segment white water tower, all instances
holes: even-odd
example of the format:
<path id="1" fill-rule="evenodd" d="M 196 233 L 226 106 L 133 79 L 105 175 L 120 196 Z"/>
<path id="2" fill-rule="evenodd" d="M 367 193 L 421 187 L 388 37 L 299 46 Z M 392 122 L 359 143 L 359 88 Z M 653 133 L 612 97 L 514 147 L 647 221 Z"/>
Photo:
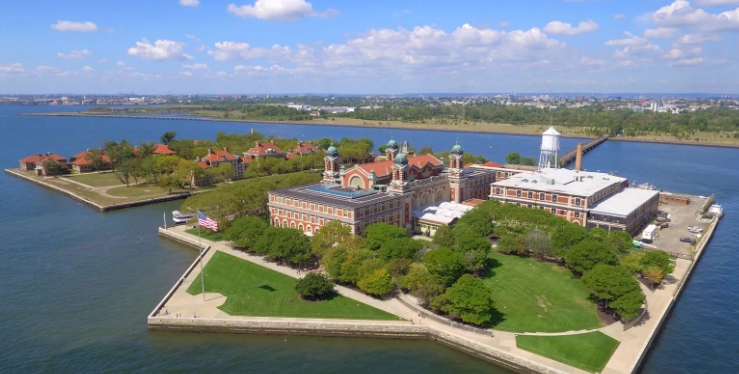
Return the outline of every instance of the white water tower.
<path id="1" fill-rule="evenodd" d="M 559 161 L 558 154 L 560 147 L 560 133 L 555 130 L 554 127 L 551 127 L 543 133 L 542 137 L 541 152 L 538 166 L 539 170 L 546 168 L 559 168 Z"/>

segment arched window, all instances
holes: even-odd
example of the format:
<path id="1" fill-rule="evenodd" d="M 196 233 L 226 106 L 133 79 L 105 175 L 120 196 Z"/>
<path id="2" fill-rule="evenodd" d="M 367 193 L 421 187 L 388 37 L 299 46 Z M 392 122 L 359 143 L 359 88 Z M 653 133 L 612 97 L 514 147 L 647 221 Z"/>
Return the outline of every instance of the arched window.
<path id="1" fill-rule="evenodd" d="M 291 222 L 290 227 L 294 229 L 295 227 L 296 229 L 295 223 L 293 222 Z"/>
<path id="2" fill-rule="evenodd" d="M 365 185 L 364 182 L 361 177 L 357 176 L 354 176 L 350 178 L 350 180 L 349 185 L 354 187 L 363 188 L 364 188 Z"/>
<path id="3" fill-rule="evenodd" d="M 440 190 L 436 192 L 435 201 L 438 202 L 442 201 L 443 197 L 442 191 Z"/>
<path id="4" fill-rule="evenodd" d="M 301 224 L 299 225 L 298 226 L 298 230 L 303 231 L 304 231 L 304 228 L 302 224 Z"/>
<path id="5" fill-rule="evenodd" d="M 287 220 L 283 220 L 283 224 L 282 227 L 287 228 L 288 226 L 288 222 Z"/>
<path id="6" fill-rule="evenodd" d="M 274 221 L 274 226 L 276 227 L 280 227 L 280 223 L 279 218 L 276 218 Z"/>
<path id="7" fill-rule="evenodd" d="M 431 201 L 430 201 L 431 199 L 429 194 L 423 194 L 421 198 L 421 205 L 429 205 Z"/>
<path id="8" fill-rule="evenodd" d="M 312 233 L 312 229 L 311 226 L 307 226 L 306 228 L 306 232 L 308 233 Z"/>

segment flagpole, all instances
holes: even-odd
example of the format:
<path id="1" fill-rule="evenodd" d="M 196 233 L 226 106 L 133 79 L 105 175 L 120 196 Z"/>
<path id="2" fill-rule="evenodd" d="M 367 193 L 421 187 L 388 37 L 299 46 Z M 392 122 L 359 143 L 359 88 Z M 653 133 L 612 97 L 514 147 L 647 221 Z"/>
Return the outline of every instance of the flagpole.
<path id="1" fill-rule="evenodd" d="M 198 231 L 199 243 L 200 257 L 201 277 L 201 281 L 202 291 L 204 302 L 205 300 L 204 279 L 203 266 L 203 256 L 201 240 L 200 227 L 200 222 L 198 222 Z"/>

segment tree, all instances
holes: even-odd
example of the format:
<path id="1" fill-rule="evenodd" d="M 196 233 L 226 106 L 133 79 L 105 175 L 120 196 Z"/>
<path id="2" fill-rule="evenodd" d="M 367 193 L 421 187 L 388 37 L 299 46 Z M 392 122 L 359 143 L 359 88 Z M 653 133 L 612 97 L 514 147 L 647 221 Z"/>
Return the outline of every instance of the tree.
<path id="1" fill-rule="evenodd" d="M 397 258 L 387 262 L 384 266 L 388 271 L 391 276 L 395 278 L 400 278 L 407 274 L 413 262 L 412 260 L 405 258 Z"/>
<path id="2" fill-rule="evenodd" d="M 385 268 L 380 268 L 360 280 L 357 285 L 358 285 L 360 289 L 372 295 L 381 296 L 391 292 L 394 288 L 391 276 Z"/>
<path id="3" fill-rule="evenodd" d="M 510 255 L 525 256 L 527 255 L 525 240 L 524 236 L 515 234 L 506 234 L 508 235 L 501 236 L 498 241 L 497 248 L 498 252 Z"/>
<path id="4" fill-rule="evenodd" d="M 190 188 L 193 188 L 195 181 L 203 177 L 205 173 L 205 169 L 196 162 L 188 160 L 180 160 L 176 170 L 178 176 L 181 180 L 186 181 Z"/>
<path id="5" fill-rule="evenodd" d="M 510 152 L 506 157 L 506 163 L 509 164 L 520 164 L 521 160 L 521 157 L 519 153 L 517 152 Z"/>
<path id="6" fill-rule="evenodd" d="M 263 234 L 266 229 L 269 225 L 264 219 L 253 216 L 246 216 L 234 220 L 225 232 L 225 238 L 232 241 L 236 247 L 243 248 L 252 248 L 256 242 Z"/>
<path id="7" fill-rule="evenodd" d="M 391 239 L 398 238 L 408 238 L 406 230 L 401 227 L 388 224 L 389 223 L 379 222 L 381 223 L 376 223 L 369 226 L 365 229 L 364 234 L 367 240 L 366 242 L 367 248 L 374 251 L 379 250 L 383 243 Z"/>
<path id="8" fill-rule="evenodd" d="M 455 248 L 455 235 L 453 230 L 445 225 L 441 225 L 436 231 L 433 238 L 432 242 L 440 247 L 449 248 Z"/>
<path id="9" fill-rule="evenodd" d="M 530 157 L 521 157 L 520 159 L 520 163 L 521 165 L 534 166 L 536 163 L 535 159 Z"/>
<path id="10" fill-rule="evenodd" d="M 136 166 L 137 167 L 136 160 L 128 159 L 119 164 L 118 171 L 116 174 L 118 178 L 121 182 L 125 183 L 128 188 L 129 186 L 130 177 L 135 173 Z"/>
<path id="11" fill-rule="evenodd" d="M 140 142 L 138 149 L 138 150 L 135 155 L 139 158 L 145 158 L 153 155 L 153 153 L 157 145 L 153 142 Z"/>
<path id="12" fill-rule="evenodd" d="M 458 235 L 457 240 L 457 251 L 463 253 L 467 271 L 475 274 L 480 275 L 484 272 L 486 261 L 491 248 L 491 244 L 487 238 L 473 235 Z"/>
<path id="13" fill-rule="evenodd" d="M 461 276 L 465 269 L 466 265 L 463 255 L 446 248 L 442 248 L 430 251 L 424 256 L 423 261 L 430 274 L 439 278 L 444 284 L 448 286 L 454 283 Z"/>
<path id="14" fill-rule="evenodd" d="M 87 162 L 89 162 L 93 170 L 97 171 L 101 171 L 105 165 L 105 161 L 103 157 L 103 152 L 98 149 L 93 149 L 86 153 L 84 157 Z"/>
<path id="15" fill-rule="evenodd" d="M 270 226 L 265 229 L 262 235 L 254 244 L 254 249 L 257 253 L 264 254 L 272 260 L 279 262 L 286 262 L 295 265 L 299 265 L 310 260 L 312 256 L 309 250 L 310 246 L 309 240 L 302 231 L 295 229 L 274 227 Z"/>
<path id="16" fill-rule="evenodd" d="M 308 273 L 305 277 L 301 278 L 296 281 L 295 289 L 303 299 L 314 300 L 325 299 L 328 295 L 332 293 L 334 285 L 325 275 L 317 273 Z"/>
<path id="17" fill-rule="evenodd" d="M 162 144 L 167 145 L 176 137 L 176 133 L 172 131 L 168 131 L 164 133 L 160 138 Z"/>
<path id="18" fill-rule="evenodd" d="M 432 154 L 434 153 L 432 147 L 428 146 L 424 146 L 418 151 L 418 155 Z"/>
<path id="19" fill-rule="evenodd" d="M 626 254 L 632 248 L 633 244 L 633 239 L 630 234 L 624 231 L 620 231 L 616 230 L 611 232 L 605 240 L 615 253 L 622 254 Z"/>
<path id="20" fill-rule="evenodd" d="M 181 178 L 176 175 L 165 175 L 160 178 L 158 183 L 159 187 L 166 188 L 168 189 L 168 193 L 171 194 L 173 189 L 181 187 L 185 182 Z"/>
<path id="21" fill-rule="evenodd" d="M 663 274 L 670 274 L 675 266 L 672 264 L 670 256 L 666 252 L 659 250 L 655 250 L 653 251 L 649 251 L 641 257 L 640 262 L 641 267 L 645 269 L 654 267 L 662 270 Z"/>
<path id="22" fill-rule="evenodd" d="M 645 297 L 641 290 L 636 290 L 626 294 L 615 300 L 611 303 L 611 307 L 623 318 L 630 319 L 638 316 L 639 310 L 644 302 Z"/>
<path id="23" fill-rule="evenodd" d="M 652 283 L 652 288 L 655 288 L 657 284 L 661 283 L 665 275 L 662 269 L 655 266 L 651 266 L 644 269 L 642 273 L 646 279 Z"/>
<path id="24" fill-rule="evenodd" d="M 490 320 L 495 309 L 494 305 L 490 292 L 485 286 L 481 279 L 465 274 L 443 294 L 435 298 L 432 302 L 432 306 L 449 314 L 460 317 L 462 321 L 478 325 L 482 325 Z"/>
<path id="25" fill-rule="evenodd" d="M 597 227 L 590 229 L 589 233 L 589 237 L 596 241 L 605 242 L 609 236 L 609 233 L 604 229 Z"/>
<path id="26" fill-rule="evenodd" d="M 590 289 L 595 297 L 606 302 L 606 307 L 608 307 L 608 303 L 618 299 L 624 295 L 636 291 L 641 292 L 639 284 L 632 274 L 624 266 L 617 266 L 602 264 L 598 264 L 591 270 L 585 273 L 582 278 L 583 284 Z"/>
<path id="27" fill-rule="evenodd" d="M 311 252 L 318 257 L 322 257 L 327 250 L 335 245 L 340 244 L 345 240 L 352 236 L 351 227 L 345 226 L 338 220 L 334 220 L 327 223 L 313 234 L 314 235 L 311 240 Z"/>
<path id="28" fill-rule="evenodd" d="M 208 176 L 211 183 L 217 183 L 231 180 L 235 176 L 235 171 L 231 163 L 226 162 L 222 162 L 216 167 L 212 167 L 205 170 L 205 175 Z"/>
<path id="29" fill-rule="evenodd" d="M 339 279 L 343 282 L 352 283 L 356 284 L 361 279 L 363 274 L 363 267 L 365 260 L 376 258 L 376 252 L 366 249 L 361 249 L 348 252 L 345 260 L 341 265 L 340 275 Z"/>
<path id="30" fill-rule="evenodd" d="M 586 228 L 575 224 L 566 224 L 566 225 L 556 228 L 552 236 L 552 249 L 554 254 L 558 256 L 564 257 L 567 252 L 571 247 L 584 240 L 588 237 L 588 232 Z"/>
<path id="31" fill-rule="evenodd" d="M 626 269 L 635 274 L 641 272 L 642 268 L 641 261 L 641 255 L 634 253 L 635 254 L 630 254 L 621 258 L 621 263 Z"/>
<path id="32" fill-rule="evenodd" d="M 412 292 L 420 288 L 428 283 L 431 275 L 424 264 L 418 263 L 412 263 L 406 274 L 399 283 L 399 286 L 404 289 L 408 290 Z"/>
<path id="33" fill-rule="evenodd" d="M 346 259 L 348 254 L 348 249 L 341 247 L 332 247 L 327 250 L 320 259 L 320 263 L 324 270 L 331 278 L 336 279 L 340 279 L 341 275 L 341 268 Z"/>
<path id="34" fill-rule="evenodd" d="M 393 259 L 403 258 L 410 259 L 414 259 L 419 251 L 424 245 L 420 242 L 405 236 L 404 238 L 393 238 L 386 241 L 381 245 L 379 252 L 380 258 L 386 261 Z"/>
<path id="35" fill-rule="evenodd" d="M 525 246 L 527 250 L 532 252 L 535 256 L 540 257 L 550 257 L 552 254 L 552 247 L 551 240 L 549 236 L 546 232 L 538 229 L 534 229 L 528 233 L 525 237 Z"/>
<path id="36" fill-rule="evenodd" d="M 65 169 L 63 165 L 57 161 L 51 158 L 47 158 L 47 159 L 43 161 L 42 165 L 45 175 L 50 176 L 48 175 L 55 176 L 60 175 L 64 173 Z"/>
<path id="37" fill-rule="evenodd" d="M 564 258 L 566 265 L 578 273 L 582 274 L 599 264 L 614 265 L 618 264 L 618 257 L 604 244 L 591 239 L 587 239 L 577 244 L 571 248 L 567 252 Z"/>
<path id="38" fill-rule="evenodd" d="M 156 171 L 161 175 L 166 175 L 171 174 L 175 172 L 181 160 L 182 159 L 178 157 L 173 155 L 162 155 L 164 156 L 159 156 L 155 158 L 156 162 Z"/>

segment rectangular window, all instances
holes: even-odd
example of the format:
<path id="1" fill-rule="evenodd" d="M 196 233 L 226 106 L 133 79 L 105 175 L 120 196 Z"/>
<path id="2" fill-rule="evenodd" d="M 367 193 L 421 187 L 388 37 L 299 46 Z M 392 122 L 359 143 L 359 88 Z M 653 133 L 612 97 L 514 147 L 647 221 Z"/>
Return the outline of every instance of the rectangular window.
<path id="1" fill-rule="evenodd" d="M 552 214 L 556 214 L 556 208 L 551 208 L 551 212 Z"/>
<path id="2" fill-rule="evenodd" d="M 499 195 L 501 194 L 501 190 L 500 188 L 496 188 L 495 192 L 498 196 Z"/>
<path id="3" fill-rule="evenodd" d="M 527 204 L 528 209 L 529 208 L 532 208 L 532 204 Z"/>
<path id="4" fill-rule="evenodd" d="M 554 194 L 553 196 L 552 194 L 552 200 L 553 202 L 557 202 L 558 198 L 558 195 Z"/>
<path id="5" fill-rule="evenodd" d="M 581 204 L 581 200 L 580 198 L 576 198 L 575 201 L 575 205 L 579 206 Z"/>
<path id="6" fill-rule="evenodd" d="M 521 190 L 517 190 L 516 192 L 516 196 L 519 197 L 523 196 L 522 195 L 522 191 Z"/>
<path id="7" fill-rule="evenodd" d="M 540 193 L 539 195 L 539 199 L 541 200 L 545 200 L 545 193 Z"/>
<path id="8" fill-rule="evenodd" d="M 579 212 L 575 212 L 574 215 L 575 218 L 579 218 L 580 217 L 580 213 Z"/>
<path id="9" fill-rule="evenodd" d="M 528 194 L 528 198 L 531 199 L 533 198 L 533 192 L 529 191 Z"/>

